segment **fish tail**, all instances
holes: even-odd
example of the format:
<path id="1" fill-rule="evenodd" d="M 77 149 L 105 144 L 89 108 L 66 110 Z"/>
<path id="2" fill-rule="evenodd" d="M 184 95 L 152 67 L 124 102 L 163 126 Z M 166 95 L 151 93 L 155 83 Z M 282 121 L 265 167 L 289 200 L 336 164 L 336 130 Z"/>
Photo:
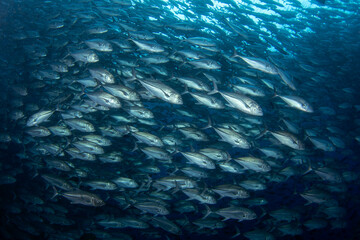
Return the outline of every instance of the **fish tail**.
<path id="1" fill-rule="evenodd" d="M 309 165 L 306 171 L 302 174 L 303 176 L 307 174 L 313 170 L 311 165 L 311 161 L 309 161 Z"/>
<path id="2" fill-rule="evenodd" d="M 238 54 L 235 47 L 234 48 L 234 52 L 232 56 L 230 57 L 233 58 L 240 57 L 240 55 L 238 55 Z"/>
<path id="3" fill-rule="evenodd" d="M 50 198 L 52 199 L 59 195 L 60 195 L 55 187 L 56 186 L 52 186 L 52 187 L 54 191 L 54 193 L 52 197 Z"/>
<path id="4" fill-rule="evenodd" d="M 241 234 L 239 229 L 236 225 L 235 227 L 236 232 L 231 238 L 231 239 L 234 238 L 238 237 L 239 235 L 240 237 L 240 233 Z"/>
<path id="5" fill-rule="evenodd" d="M 218 93 L 219 91 L 218 92 L 218 87 L 215 81 L 211 81 L 213 82 L 213 90 L 207 93 L 208 95 L 212 95 Z"/>
<path id="6" fill-rule="evenodd" d="M 210 128 L 214 128 L 213 127 L 212 121 L 209 115 L 208 117 L 208 123 L 205 127 L 201 128 L 202 130 Z"/>
<path id="7" fill-rule="evenodd" d="M 262 131 L 259 135 L 255 137 L 255 140 L 257 140 L 263 137 L 268 131 L 268 130 L 266 127 L 265 130 Z"/>
<path id="8" fill-rule="evenodd" d="M 190 93 L 188 89 L 187 85 L 185 85 L 185 89 L 184 92 L 181 93 L 181 95 L 190 94 Z"/>
<path id="9" fill-rule="evenodd" d="M 204 216 L 204 217 L 201 218 L 204 219 L 208 217 L 212 212 L 210 208 L 206 205 L 204 205 L 206 208 L 206 212 Z"/>

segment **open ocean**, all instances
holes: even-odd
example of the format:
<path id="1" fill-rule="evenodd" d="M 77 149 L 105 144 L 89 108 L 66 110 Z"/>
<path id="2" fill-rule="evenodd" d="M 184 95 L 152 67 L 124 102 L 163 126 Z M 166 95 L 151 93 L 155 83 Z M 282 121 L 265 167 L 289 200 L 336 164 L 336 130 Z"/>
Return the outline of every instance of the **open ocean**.
<path id="1" fill-rule="evenodd" d="M 241 239 L 258 240 L 287 239 L 360 240 L 360 2 L 356 0 L 76 0 L 0 0 L 0 239 L 9 240 L 35 239 L 58 240 L 126 239 L 131 240 L 163 239 L 210 240 Z"/>

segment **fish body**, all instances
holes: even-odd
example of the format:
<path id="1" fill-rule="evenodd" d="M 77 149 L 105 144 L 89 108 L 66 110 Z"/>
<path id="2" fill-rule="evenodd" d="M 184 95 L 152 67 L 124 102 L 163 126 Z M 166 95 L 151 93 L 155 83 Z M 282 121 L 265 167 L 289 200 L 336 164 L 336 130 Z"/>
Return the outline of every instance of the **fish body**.
<path id="1" fill-rule="evenodd" d="M 81 190 L 72 190 L 74 191 L 69 191 L 62 194 L 61 195 L 71 201 L 72 204 L 78 204 L 87 206 L 100 207 L 105 205 L 105 202 L 99 197 L 95 194 Z"/>
<path id="2" fill-rule="evenodd" d="M 26 124 L 27 127 L 31 127 L 36 126 L 44 122 L 45 122 L 53 115 L 55 111 L 51 110 L 45 110 L 36 113 L 29 117 Z"/>
<path id="3" fill-rule="evenodd" d="M 139 81 L 142 85 L 144 87 L 155 96 L 165 101 L 170 103 L 179 105 L 183 104 L 182 98 L 180 94 L 168 86 L 161 82 L 156 80 L 151 80 L 147 79 L 149 80 L 139 80 Z"/>

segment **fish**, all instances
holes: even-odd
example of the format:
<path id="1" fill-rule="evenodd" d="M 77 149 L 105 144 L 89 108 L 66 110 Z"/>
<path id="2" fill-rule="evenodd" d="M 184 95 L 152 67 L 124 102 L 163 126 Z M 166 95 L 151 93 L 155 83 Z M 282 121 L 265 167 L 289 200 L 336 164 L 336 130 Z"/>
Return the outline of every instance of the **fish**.
<path id="1" fill-rule="evenodd" d="M 61 189 L 65 191 L 68 191 L 73 190 L 73 186 L 65 180 L 61 178 L 54 175 L 44 174 L 40 176 L 53 186 L 54 186 Z"/>
<path id="2" fill-rule="evenodd" d="M 121 99 L 131 101 L 140 101 L 140 97 L 138 93 L 130 88 L 127 87 L 123 85 L 118 84 L 116 85 L 112 85 L 106 84 L 102 87 L 112 95 Z"/>
<path id="3" fill-rule="evenodd" d="M 88 40 L 85 40 L 84 43 L 91 49 L 96 50 L 102 52 L 109 52 L 113 51 L 113 49 L 111 45 L 108 41 L 101 39 L 92 39 Z"/>
<path id="4" fill-rule="evenodd" d="M 264 97 L 265 95 L 264 91 L 259 87 L 254 85 L 244 84 L 235 84 L 237 85 L 232 85 L 232 86 L 234 90 L 243 94 L 258 97 Z"/>
<path id="5" fill-rule="evenodd" d="M 211 169 L 215 169 L 215 165 L 210 158 L 207 157 L 207 156 L 200 153 L 192 152 L 181 152 L 182 155 L 191 163 L 195 164 L 200 167 L 202 168 Z"/>
<path id="6" fill-rule="evenodd" d="M 47 121 L 54 113 L 56 111 L 52 110 L 42 110 L 30 116 L 27 121 L 26 126 L 29 127 L 37 126 L 42 123 Z"/>
<path id="7" fill-rule="evenodd" d="M 212 191 L 213 191 L 221 196 L 221 198 L 225 197 L 229 197 L 233 199 L 244 199 L 250 197 L 250 194 L 243 188 L 235 185 L 227 184 L 222 184 L 224 185 L 219 185 L 212 189 Z"/>
<path id="8" fill-rule="evenodd" d="M 93 67 L 88 69 L 92 77 L 97 80 L 104 84 L 114 84 L 115 82 L 113 74 L 112 74 L 107 70 L 103 68 L 99 67 Z"/>
<path id="9" fill-rule="evenodd" d="M 266 73 L 273 75 L 277 75 L 278 73 L 278 68 L 271 63 L 263 59 L 259 58 L 252 57 L 242 56 L 237 55 L 236 50 L 234 54 L 232 57 L 239 57 L 253 68 L 263 72 Z"/>
<path id="10" fill-rule="evenodd" d="M 191 44 L 202 46 L 208 47 L 212 47 L 216 46 L 216 43 L 211 39 L 203 37 L 189 37 L 191 38 L 187 38 L 183 40 L 183 41 L 187 42 Z"/>
<path id="11" fill-rule="evenodd" d="M 100 146 L 95 143 L 94 143 L 90 141 L 84 140 L 80 140 L 82 141 L 78 141 L 71 143 L 82 152 L 85 152 L 91 154 L 102 154 L 104 153 L 104 149 Z"/>
<path id="12" fill-rule="evenodd" d="M 217 85 L 214 81 L 214 90 L 207 94 L 213 94 L 218 93 L 229 103 L 229 107 L 231 107 L 240 110 L 240 111 L 250 115 L 257 116 L 263 116 L 263 112 L 261 107 L 259 106 L 257 102 L 246 96 L 238 93 L 228 92 L 223 92 L 218 90 Z"/>
<path id="13" fill-rule="evenodd" d="M 164 206 L 158 203 L 151 201 L 145 201 L 143 202 L 138 202 L 134 204 L 134 207 L 144 212 L 145 212 L 155 215 L 153 216 L 162 215 L 168 215 L 169 213 L 168 209 Z"/>
<path id="14" fill-rule="evenodd" d="M 271 134 L 273 136 L 281 143 L 293 149 L 300 150 L 305 150 L 305 146 L 304 143 L 295 136 L 292 134 L 285 131 L 269 131 Z"/>
<path id="15" fill-rule="evenodd" d="M 152 134 L 147 132 L 143 132 L 137 131 L 139 132 L 133 132 L 132 134 L 135 138 L 141 142 L 146 144 L 150 146 L 163 147 L 164 145 L 164 144 L 160 138 L 155 135 Z"/>
<path id="16" fill-rule="evenodd" d="M 99 61 L 99 58 L 97 54 L 91 50 L 87 49 L 83 49 L 81 50 L 77 50 L 70 52 L 70 55 L 76 60 L 74 61 L 78 61 L 86 63 L 95 63 Z"/>
<path id="17" fill-rule="evenodd" d="M 224 128 L 214 128 L 214 129 L 219 136 L 220 136 L 222 140 L 232 145 L 232 146 L 244 149 L 250 149 L 251 147 L 250 143 L 249 143 L 245 137 L 238 133 L 230 129 Z"/>
<path id="18" fill-rule="evenodd" d="M 251 157 L 242 157 L 238 158 L 235 158 L 234 160 L 245 168 L 248 169 L 258 172 L 268 172 L 271 170 L 271 166 L 265 161 L 259 158 Z"/>
<path id="19" fill-rule="evenodd" d="M 207 211 L 204 217 L 202 218 L 204 219 L 209 215 L 212 213 L 214 213 L 223 217 L 224 217 L 224 220 L 222 221 L 225 221 L 229 219 L 234 219 L 239 221 L 237 222 L 240 222 L 246 220 L 253 220 L 257 218 L 257 217 L 256 213 L 249 209 L 241 207 L 237 207 L 233 206 L 235 207 L 231 207 L 223 208 L 219 209 L 214 212 L 211 211 L 209 207 L 207 207 Z"/>
<path id="20" fill-rule="evenodd" d="M 198 101 L 198 103 L 206 106 L 210 108 L 217 109 L 224 109 L 225 107 L 225 106 L 222 101 L 212 96 L 210 96 L 206 94 L 193 92 L 189 92 L 190 95 Z"/>
<path id="21" fill-rule="evenodd" d="M 221 64 L 216 61 L 212 59 L 208 59 L 204 58 L 205 59 L 192 60 L 187 63 L 195 67 L 195 69 L 202 69 L 213 70 L 217 70 L 221 69 Z"/>
<path id="22" fill-rule="evenodd" d="M 116 218 L 117 219 L 106 220 L 106 219 L 98 221 L 97 223 L 106 229 L 112 229 L 110 228 L 117 229 L 126 228 L 145 229 L 149 228 L 149 226 L 147 223 L 140 220 L 138 220 L 129 216 L 128 217 Z"/>
<path id="23" fill-rule="evenodd" d="M 73 118 L 69 118 L 71 119 L 64 119 L 64 123 L 69 126 L 73 129 L 80 130 L 78 131 L 90 133 L 92 132 L 95 132 L 95 128 L 93 124 L 90 122 L 83 119 Z"/>
<path id="24" fill-rule="evenodd" d="M 311 105 L 306 101 L 302 98 L 301 97 L 286 95 L 288 96 L 284 96 L 276 95 L 279 97 L 291 107 L 302 111 L 304 112 L 313 113 L 314 110 L 313 109 Z"/>
<path id="25" fill-rule="evenodd" d="M 178 105 L 182 105 L 183 101 L 181 95 L 177 92 L 168 86 L 162 83 L 161 81 L 151 80 L 147 79 L 149 80 L 139 80 L 139 81 L 143 87 L 144 87 L 151 93 L 155 96 L 167 102 Z"/>
<path id="26" fill-rule="evenodd" d="M 95 194 L 91 193 L 78 189 L 77 190 L 69 191 L 67 191 L 63 193 L 59 193 L 55 192 L 55 196 L 60 195 L 71 201 L 72 204 L 78 204 L 86 206 L 99 207 L 101 207 L 105 205 L 105 202 Z"/>
<path id="27" fill-rule="evenodd" d="M 117 189 L 117 188 L 116 184 L 110 181 L 95 180 L 91 180 L 84 183 L 84 185 L 91 187 L 91 190 L 97 190 L 95 189 L 104 190 L 113 190 Z"/>
<path id="28" fill-rule="evenodd" d="M 164 47 L 163 47 L 159 44 L 153 41 L 139 40 L 129 39 L 141 50 L 142 50 L 153 53 L 160 53 L 165 51 Z"/>
<path id="29" fill-rule="evenodd" d="M 216 204 L 216 201 L 214 197 L 204 192 L 201 192 L 197 189 L 191 188 L 187 188 L 189 189 L 183 189 L 182 192 L 189 197 L 188 200 L 198 200 L 200 203 L 205 204 Z"/>
<path id="30" fill-rule="evenodd" d="M 112 95 L 105 92 L 99 91 L 98 92 L 88 93 L 86 93 L 86 97 L 87 96 L 93 101 L 96 103 L 105 107 L 114 108 L 119 108 L 121 107 L 121 103 L 120 102 L 117 98 Z"/>

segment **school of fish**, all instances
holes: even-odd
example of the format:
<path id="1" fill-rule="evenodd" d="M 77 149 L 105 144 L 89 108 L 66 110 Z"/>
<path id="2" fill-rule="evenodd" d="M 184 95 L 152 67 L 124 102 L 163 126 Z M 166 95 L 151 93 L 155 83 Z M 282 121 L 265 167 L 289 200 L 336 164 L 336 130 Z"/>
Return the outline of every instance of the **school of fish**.
<path id="1" fill-rule="evenodd" d="M 211 0 L 164 1 L 156 0 L 62 0 L 14 0 L 10 1 L 0 0 L 0 31 L 2 50 L 0 54 L 1 79 L 0 144 L 2 159 L 0 165 L 1 239 L 199 239 L 293 239 L 297 237 L 356 239 L 356 223 L 360 199 L 355 193 L 359 185 L 359 167 L 356 150 L 360 144 L 360 107 L 358 89 L 360 43 L 359 36 L 360 19 L 353 18 L 360 12 L 357 1 L 309 2 L 264 0 L 259 1 Z"/>

